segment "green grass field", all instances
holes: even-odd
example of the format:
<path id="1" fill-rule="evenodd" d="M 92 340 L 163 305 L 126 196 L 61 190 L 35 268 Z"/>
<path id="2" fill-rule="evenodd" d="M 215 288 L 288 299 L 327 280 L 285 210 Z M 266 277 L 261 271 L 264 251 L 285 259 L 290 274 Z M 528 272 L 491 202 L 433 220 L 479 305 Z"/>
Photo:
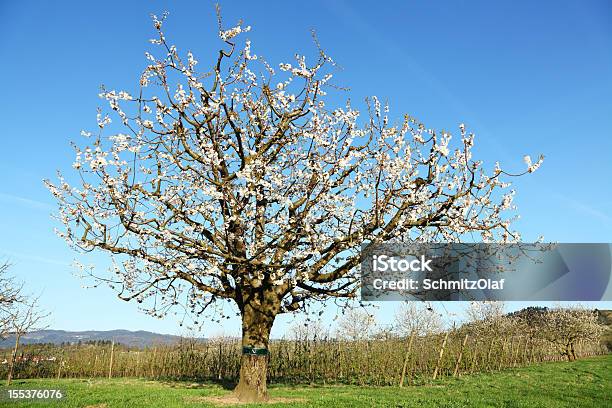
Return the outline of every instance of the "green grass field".
<path id="1" fill-rule="evenodd" d="M 573 362 L 550 363 L 489 374 L 483 374 L 438 380 L 429 385 L 403 388 L 391 387 L 326 386 L 316 387 L 271 385 L 270 390 L 271 397 L 281 401 L 276 403 L 250 406 L 285 407 L 297 408 L 304 407 L 507 407 L 612 407 L 612 354 Z M 10 388 L 61 388 L 68 395 L 62 402 L 16 402 L 0 401 L 1 406 L 28 407 L 46 406 L 103 408 L 126 407 L 130 408 L 147 407 L 174 407 L 221 406 L 210 401 L 211 397 L 227 395 L 231 392 L 217 385 L 182 382 L 165 382 L 136 379 L 83 379 L 79 380 L 17 380 Z"/>

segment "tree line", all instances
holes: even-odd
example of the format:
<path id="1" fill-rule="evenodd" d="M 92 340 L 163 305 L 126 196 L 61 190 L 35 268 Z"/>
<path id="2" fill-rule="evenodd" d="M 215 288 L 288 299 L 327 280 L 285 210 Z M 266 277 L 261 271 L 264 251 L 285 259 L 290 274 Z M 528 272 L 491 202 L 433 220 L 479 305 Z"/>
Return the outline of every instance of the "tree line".
<path id="1" fill-rule="evenodd" d="M 271 340 L 268 381 L 280 383 L 336 383 L 370 385 L 412 385 L 428 383 L 442 376 L 457 376 L 481 372 L 488 372 L 543 362 L 568 360 L 602 354 L 609 351 L 600 341 L 600 336 L 605 327 L 597 322 L 597 314 L 592 310 L 573 308 L 529 308 L 506 315 L 497 303 L 473 303 L 468 310 L 468 322 L 445 328 L 438 314 L 419 303 L 407 303 L 398 309 L 393 327 L 376 327 L 371 316 L 364 310 L 356 309 L 342 317 L 333 332 L 316 323 L 296 324 L 284 339 Z M 137 349 L 115 344 L 75 344 L 66 346 L 28 345 L 22 348 L 22 355 L 38 358 L 20 358 L 16 367 L 16 375 L 21 378 L 43 377 L 64 378 L 118 377 L 233 382 L 239 377 L 242 344 L 239 339 L 225 337 L 204 341 L 185 338 L 177 345 L 163 345 Z"/>

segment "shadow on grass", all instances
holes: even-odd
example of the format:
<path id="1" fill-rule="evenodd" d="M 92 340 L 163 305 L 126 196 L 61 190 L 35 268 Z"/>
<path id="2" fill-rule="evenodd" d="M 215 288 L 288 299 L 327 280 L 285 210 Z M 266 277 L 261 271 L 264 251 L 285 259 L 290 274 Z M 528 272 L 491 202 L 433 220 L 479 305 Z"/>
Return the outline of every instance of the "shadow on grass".
<path id="1" fill-rule="evenodd" d="M 202 389 L 209 388 L 212 386 L 217 386 L 222 388 L 225 390 L 233 390 L 236 386 L 238 381 L 231 379 L 209 379 L 201 381 L 183 380 L 179 380 L 167 379 L 165 380 L 162 379 L 154 381 L 165 385 L 171 388 L 190 389 Z"/>

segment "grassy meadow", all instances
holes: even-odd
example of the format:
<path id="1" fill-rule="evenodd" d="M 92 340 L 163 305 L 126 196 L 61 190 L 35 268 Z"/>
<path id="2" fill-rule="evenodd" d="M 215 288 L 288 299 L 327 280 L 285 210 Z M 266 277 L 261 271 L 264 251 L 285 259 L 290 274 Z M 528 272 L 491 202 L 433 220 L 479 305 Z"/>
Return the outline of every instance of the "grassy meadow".
<path id="1" fill-rule="evenodd" d="M 288 386 L 273 384 L 270 388 L 272 402 L 261 406 L 298 408 L 305 407 L 479 407 L 612 407 L 612 354 L 583 359 L 572 362 L 550 362 L 524 367 L 508 369 L 501 372 L 466 375 L 457 378 L 445 377 L 425 385 L 403 387 L 387 387 L 338 385 L 332 386 Z M 179 407 L 206 406 L 210 407 L 231 405 L 223 397 L 231 394 L 229 387 L 210 383 L 167 381 L 156 381 L 132 378 L 110 379 L 59 379 L 17 380 L 10 388 L 60 388 L 66 392 L 67 398 L 60 402 L 43 402 L 39 401 L 17 402 L 0 401 L 1 406 L 28 407 L 77 407 L 100 408 Z"/>

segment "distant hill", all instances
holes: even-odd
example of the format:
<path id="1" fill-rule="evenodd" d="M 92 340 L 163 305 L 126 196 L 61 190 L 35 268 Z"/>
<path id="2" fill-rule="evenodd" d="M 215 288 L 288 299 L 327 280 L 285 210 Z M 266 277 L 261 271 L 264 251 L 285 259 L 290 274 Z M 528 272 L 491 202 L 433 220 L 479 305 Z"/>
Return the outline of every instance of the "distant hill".
<path id="1" fill-rule="evenodd" d="M 42 330 L 29 333 L 23 336 L 21 340 L 21 344 L 47 343 L 59 344 L 64 343 L 73 343 L 95 341 L 114 341 L 132 347 L 144 347 L 159 344 L 171 344 L 176 343 L 180 340 L 180 336 L 168 335 L 145 331 L 114 330 L 108 331 L 75 331 L 53 330 Z M 0 340 L 0 348 L 12 347 L 15 341 L 15 337 L 11 336 L 3 340 Z"/>

